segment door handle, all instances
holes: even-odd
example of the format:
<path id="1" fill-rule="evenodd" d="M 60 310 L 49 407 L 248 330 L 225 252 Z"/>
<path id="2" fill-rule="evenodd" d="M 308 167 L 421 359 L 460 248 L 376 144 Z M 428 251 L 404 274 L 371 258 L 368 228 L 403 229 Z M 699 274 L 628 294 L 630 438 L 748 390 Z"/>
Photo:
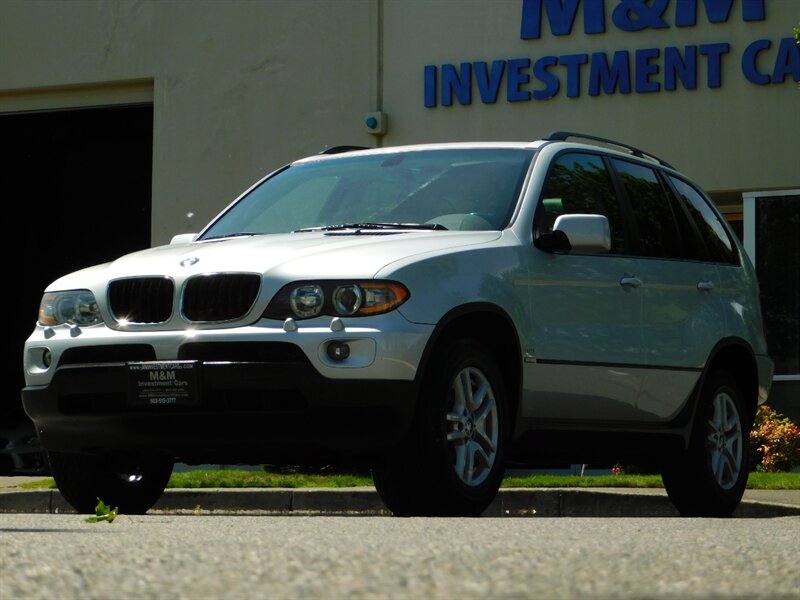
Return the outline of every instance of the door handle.
<path id="1" fill-rule="evenodd" d="M 637 288 L 642 285 L 642 281 L 638 276 L 624 275 L 620 280 L 620 285 L 624 287 L 628 287 Z"/>
<path id="2" fill-rule="evenodd" d="M 697 283 L 697 289 L 701 291 L 712 291 L 715 286 L 713 281 L 708 280 L 704 280 Z"/>

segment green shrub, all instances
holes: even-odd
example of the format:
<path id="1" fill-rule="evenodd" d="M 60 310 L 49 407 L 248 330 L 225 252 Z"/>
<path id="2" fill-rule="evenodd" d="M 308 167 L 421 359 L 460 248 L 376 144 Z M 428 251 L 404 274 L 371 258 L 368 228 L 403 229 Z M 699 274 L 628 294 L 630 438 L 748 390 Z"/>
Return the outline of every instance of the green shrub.
<path id="1" fill-rule="evenodd" d="M 751 447 L 753 451 L 753 467 L 759 471 L 768 472 L 789 471 L 795 466 L 800 464 L 800 428 L 788 418 L 765 405 L 761 405 L 758 409 L 753 427 L 750 436 Z"/>

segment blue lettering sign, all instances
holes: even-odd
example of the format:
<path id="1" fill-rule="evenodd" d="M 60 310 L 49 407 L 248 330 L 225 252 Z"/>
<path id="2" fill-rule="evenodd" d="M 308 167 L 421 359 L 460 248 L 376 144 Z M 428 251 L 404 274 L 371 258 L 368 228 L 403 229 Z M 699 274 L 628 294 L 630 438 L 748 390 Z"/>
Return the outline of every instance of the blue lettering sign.
<path id="1" fill-rule="evenodd" d="M 590 68 L 589 96 L 599 96 L 601 87 L 606 94 L 614 94 L 618 87 L 621 93 L 627 94 L 631 92 L 629 57 L 628 51 L 616 51 L 610 66 L 609 66 L 606 54 L 601 52 L 593 53 Z"/>
<path id="2" fill-rule="evenodd" d="M 791 75 L 794 82 L 800 81 L 800 46 L 791 38 L 783 38 L 780 43 L 772 78 L 772 83 L 783 83 L 786 77 Z"/>
<path id="3" fill-rule="evenodd" d="M 566 65 L 567 69 L 567 97 L 580 97 L 580 66 L 589 62 L 589 58 L 587 54 L 577 54 L 573 55 L 560 56 L 559 60 L 561 64 Z"/>
<path id="4" fill-rule="evenodd" d="M 679 80 L 684 89 L 696 89 L 697 85 L 697 46 L 691 45 L 685 47 L 683 57 L 678 47 L 667 47 L 664 51 L 664 89 L 670 91 L 676 90 L 677 86 L 677 81 Z"/>
<path id="5" fill-rule="evenodd" d="M 530 74 L 521 72 L 530 68 L 531 60 L 526 58 L 524 59 L 512 59 L 507 62 L 507 100 L 510 102 L 529 101 L 531 96 L 530 92 L 522 90 L 521 87 L 530 82 Z"/>
<path id="6" fill-rule="evenodd" d="M 424 107 L 452 106 L 454 102 L 466 106 L 472 103 L 474 81 L 481 103 L 495 104 L 504 89 L 507 102 L 543 101 L 556 97 L 564 84 L 566 98 L 575 98 L 581 95 L 583 66 L 588 64 L 588 96 L 653 92 L 697 89 L 701 55 L 705 60 L 705 87 L 712 89 L 722 87 L 723 58 L 731 52 L 731 43 L 717 42 L 680 47 L 647 48 L 576 54 L 537 56 L 511 59 L 479 60 L 457 64 L 428 65 L 424 67 Z M 695 26 L 701 11 L 710 24 L 727 23 L 739 2 L 743 22 L 765 20 L 765 0 L 612 0 L 610 18 L 617 29 L 630 32 L 671 27 L 666 19 L 670 5 L 674 6 L 674 27 Z M 551 33 L 556 36 L 570 35 L 582 11 L 584 34 L 605 33 L 606 0 L 522 0 L 521 39 L 537 39 L 541 37 L 543 20 L 547 21 Z M 785 38 L 774 44 L 770 39 L 758 39 L 740 50 L 742 76 L 755 85 L 783 84 L 788 78 L 800 82 L 800 49 L 792 38 Z"/>
<path id="7" fill-rule="evenodd" d="M 426 65 L 424 68 L 424 106 L 427 108 L 432 108 L 437 106 L 437 75 L 438 71 L 436 65 Z"/>
<path id="8" fill-rule="evenodd" d="M 655 48 L 649 49 L 640 49 L 635 52 L 635 68 L 636 92 L 641 93 L 658 92 L 660 89 L 660 83 L 651 81 L 650 77 L 659 73 L 659 65 L 651 63 L 651 59 L 657 59 L 660 55 L 659 49 Z"/>
<path id="9" fill-rule="evenodd" d="M 712 23 L 718 23 L 727 22 L 733 5 L 733 0 L 702 0 L 708 21 Z M 675 27 L 695 26 L 697 19 L 697 6 L 698 0 L 677 0 L 676 6 Z M 765 19 L 765 13 L 764 0 L 741 0 L 742 6 L 742 21 L 759 21 Z"/>
<path id="10" fill-rule="evenodd" d="M 532 97 L 537 100 L 545 100 L 554 97 L 558 92 L 560 88 L 560 81 L 556 75 L 548 71 L 548 67 L 554 66 L 558 64 L 558 59 L 553 56 L 547 56 L 535 61 L 533 68 L 533 73 L 539 81 L 545 84 L 545 88 L 541 90 L 535 90 Z"/>
<path id="11" fill-rule="evenodd" d="M 532 0 L 522 0 L 521 40 L 540 39 L 542 32 L 542 20 L 545 16 L 552 34 L 558 36 L 571 35 L 579 7 L 583 8 L 585 34 L 605 33 L 606 29 L 605 20 L 606 0 Z M 670 27 L 663 17 L 671 0 L 619 0 L 612 12 L 612 21 L 617 28 L 626 31 L 640 31 L 648 28 L 659 29 Z M 674 0 L 675 10 L 675 27 L 684 27 L 695 26 L 697 22 L 698 2 L 704 8 L 707 20 L 711 23 L 723 23 L 729 20 L 734 0 Z M 765 20 L 765 0 L 738 0 L 742 7 L 742 20 L 746 22 Z"/>
<path id="12" fill-rule="evenodd" d="M 471 72 L 471 63 L 462 63 L 458 72 L 453 64 L 444 64 L 441 68 L 441 104 L 444 106 L 451 106 L 453 102 L 454 94 L 460 104 L 465 105 L 471 104 L 471 93 L 472 89 Z"/>
<path id="13" fill-rule="evenodd" d="M 646 0 L 620 0 L 619 4 L 612 13 L 612 20 L 616 27 L 625 31 L 639 31 L 648 28 L 660 29 L 669 27 L 667 23 L 663 20 L 662 16 L 670 0 L 651 0 L 649 4 Z"/>
<path id="14" fill-rule="evenodd" d="M 759 54 L 771 48 L 771 41 L 767 39 L 757 40 L 748 45 L 742 55 L 742 72 L 749 81 L 758 85 L 777 84 L 784 83 L 787 76 L 791 76 L 795 82 L 800 81 L 800 48 L 793 38 L 783 38 L 780 42 L 772 73 L 772 76 L 758 69 Z"/>
<path id="15" fill-rule="evenodd" d="M 491 73 L 489 73 L 488 67 L 486 62 L 473 62 L 473 69 L 477 83 L 480 97 L 483 103 L 495 103 L 497 100 L 504 71 L 506 62 L 502 60 L 496 60 L 492 62 Z"/>
<path id="16" fill-rule="evenodd" d="M 521 39 L 539 39 L 541 35 L 542 13 L 546 12 L 548 22 L 552 33 L 558 36 L 571 34 L 580 0 L 522 0 Z M 604 0 L 584 0 L 583 4 L 584 20 L 584 32 L 588 34 L 605 33 L 605 19 Z"/>
<path id="17" fill-rule="evenodd" d="M 708 60 L 707 73 L 707 83 L 709 88 L 719 88 L 721 85 L 721 66 L 722 56 L 730 51 L 730 44 L 726 43 L 717 43 L 713 44 L 704 44 L 699 46 L 699 54 L 707 56 Z"/>
<path id="18" fill-rule="evenodd" d="M 745 77 L 751 82 L 758 85 L 765 85 L 770 83 L 770 79 L 769 75 L 760 72 L 757 67 L 758 56 L 761 51 L 769 49 L 771 45 L 771 41 L 767 39 L 762 39 L 755 41 L 748 45 L 742 55 L 742 71 Z"/>

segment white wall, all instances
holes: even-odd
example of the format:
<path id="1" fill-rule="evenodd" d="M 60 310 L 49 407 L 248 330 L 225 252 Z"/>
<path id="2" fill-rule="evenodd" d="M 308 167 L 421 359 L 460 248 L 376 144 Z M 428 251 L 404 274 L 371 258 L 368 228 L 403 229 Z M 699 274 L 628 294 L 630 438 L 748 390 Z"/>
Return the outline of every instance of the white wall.
<path id="1" fill-rule="evenodd" d="M 533 139 L 558 128 L 617 138 L 663 157 L 713 191 L 791 188 L 800 185 L 796 144 L 800 136 L 800 90 L 794 82 L 760 87 L 743 79 L 740 54 L 753 39 L 789 37 L 798 17 L 796 0 L 766 0 L 767 21 L 743 23 L 738 0 L 727 23 L 709 24 L 701 13 L 696 27 L 659 29 L 633 33 L 616 30 L 608 16 L 606 34 L 584 35 L 580 11 L 571 36 L 554 37 L 545 24 L 541 40 L 522 40 L 519 35 L 522 0 L 247 0 L 182 2 L 6 0 L 0 4 L 0 112 L 152 100 L 154 107 L 153 242 L 166 242 L 173 233 L 196 230 L 254 180 L 291 159 L 336 144 L 372 145 L 472 139 Z M 587 96 L 588 76 L 584 73 L 580 98 L 566 98 L 564 91 L 549 101 L 508 103 L 502 91 L 498 103 L 423 107 L 423 66 L 541 56 L 718 42 L 729 42 L 732 49 L 723 61 L 723 87 L 643 94 Z M 382 107 L 389 116 L 389 133 L 380 141 L 364 130 L 364 114 Z M 674 24 L 674 5 L 663 14 L 666 23 Z M 609 14 L 619 1 L 604 1 Z M 763 52 L 763 62 L 774 60 L 773 53 Z"/>

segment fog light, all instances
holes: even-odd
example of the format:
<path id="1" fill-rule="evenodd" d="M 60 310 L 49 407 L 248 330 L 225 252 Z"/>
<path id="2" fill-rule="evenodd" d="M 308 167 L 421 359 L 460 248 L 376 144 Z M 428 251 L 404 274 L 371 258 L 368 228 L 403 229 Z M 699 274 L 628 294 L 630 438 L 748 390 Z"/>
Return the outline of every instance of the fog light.
<path id="1" fill-rule="evenodd" d="M 42 363 L 44 367 L 45 368 L 49 368 L 51 364 L 52 360 L 52 355 L 50 350 L 46 349 L 44 351 L 42 355 Z"/>
<path id="2" fill-rule="evenodd" d="M 334 361 L 342 361 L 347 359 L 350 355 L 350 346 L 345 342 L 334 341 L 328 344 L 326 351 L 329 358 Z"/>

